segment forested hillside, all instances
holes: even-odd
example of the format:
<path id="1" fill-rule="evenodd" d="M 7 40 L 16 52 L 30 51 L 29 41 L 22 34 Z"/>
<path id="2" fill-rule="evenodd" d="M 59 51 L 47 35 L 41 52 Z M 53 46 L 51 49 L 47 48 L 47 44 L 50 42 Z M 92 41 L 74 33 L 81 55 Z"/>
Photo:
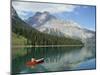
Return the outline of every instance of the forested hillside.
<path id="1" fill-rule="evenodd" d="M 15 34 L 17 33 L 12 33 L 12 45 L 27 45 L 27 39 L 24 37 L 20 35 Z"/>
<path id="2" fill-rule="evenodd" d="M 33 28 L 30 28 L 32 27 L 28 25 L 19 18 L 17 17 L 14 19 L 12 19 L 12 31 L 18 35 L 20 35 L 26 38 L 27 38 L 27 44 L 30 45 L 28 44 L 35 45 L 53 45 L 51 44 L 56 45 L 65 45 L 76 44 L 74 45 L 78 44 L 82 44 L 81 41 L 73 39 L 63 37 L 51 36 L 52 35 L 42 33 L 38 31 Z"/>

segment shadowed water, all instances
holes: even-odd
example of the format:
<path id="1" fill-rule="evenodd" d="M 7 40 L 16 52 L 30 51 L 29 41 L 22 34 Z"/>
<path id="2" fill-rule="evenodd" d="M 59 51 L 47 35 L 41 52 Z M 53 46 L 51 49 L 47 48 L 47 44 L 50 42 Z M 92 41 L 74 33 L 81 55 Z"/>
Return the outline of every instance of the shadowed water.
<path id="1" fill-rule="evenodd" d="M 26 51 L 26 54 L 22 56 L 20 56 L 20 55 L 12 60 L 12 72 L 15 73 L 28 73 L 43 72 L 59 71 L 79 70 L 86 69 L 94 69 L 96 68 L 95 63 L 95 47 L 35 47 L 37 48 L 33 47 L 25 47 L 23 48 L 18 48 L 16 49 L 20 52 L 22 50 Z M 44 58 L 44 63 L 37 65 L 33 68 L 29 67 L 28 67 L 24 64 L 32 58 L 33 57 L 37 59 Z M 88 64 L 92 64 L 93 65 L 88 65 Z"/>

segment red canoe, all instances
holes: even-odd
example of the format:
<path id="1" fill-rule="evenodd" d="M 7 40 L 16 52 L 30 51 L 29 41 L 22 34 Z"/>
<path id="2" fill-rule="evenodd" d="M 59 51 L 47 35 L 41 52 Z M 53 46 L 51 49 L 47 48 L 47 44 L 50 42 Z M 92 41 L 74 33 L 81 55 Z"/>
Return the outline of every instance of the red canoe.
<path id="1" fill-rule="evenodd" d="M 34 62 L 30 61 L 29 61 L 25 64 L 28 66 L 35 66 L 36 65 L 44 62 L 44 58 L 40 58 L 42 59 L 35 60 Z"/>

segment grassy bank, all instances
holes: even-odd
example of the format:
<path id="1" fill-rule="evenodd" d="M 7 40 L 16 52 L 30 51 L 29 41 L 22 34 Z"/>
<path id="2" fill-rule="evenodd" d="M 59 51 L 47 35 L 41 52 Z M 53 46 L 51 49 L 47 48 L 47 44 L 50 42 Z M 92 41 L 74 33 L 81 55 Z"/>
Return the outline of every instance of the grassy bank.
<path id="1" fill-rule="evenodd" d="M 20 35 L 15 34 L 17 33 L 12 33 L 12 45 L 26 45 L 27 43 L 27 39 L 24 37 Z"/>

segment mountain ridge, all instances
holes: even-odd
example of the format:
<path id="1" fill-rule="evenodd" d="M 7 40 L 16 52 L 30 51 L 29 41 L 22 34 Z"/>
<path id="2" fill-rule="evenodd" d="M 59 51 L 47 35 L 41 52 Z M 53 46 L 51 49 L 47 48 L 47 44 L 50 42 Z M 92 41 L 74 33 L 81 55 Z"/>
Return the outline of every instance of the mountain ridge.
<path id="1" fill-rule="evenodd" d="M 38 24 L 37 22 L 35 26 L 33 25 L 32 27 L 38 30 L 38 31 L 52 35 L 61 36 L 63 35 L 65 37 L 69 37 L 75 39 L 73 38 L 77 39 L 75 38 L 80 39 L 81 39 L 84 43 L 86 39 L 91 38 L 95 35 L 95 31 L 89 30 L 85 28 L 83 28 L 76 22 L 70 20 L 66 21 L 61 20 L 56 17 L 53 15 L 49 13 L 48 12 L 49 16 L 47 14 L 48 17 L 53 16 L 53 17 L 49 19 L 46 17 L 43 18 L 48 19 L 42 22 L 42 21 L 41 19 L 41 23 Z M 44 13 L 45 12 L 41 13 L 41 11 L 39 16 L 38 14 L 38 19 L 37 20 L 41 18 L 42 15 L 43 17 Z M 33 17 L 36 17 L 37 12 L 31 19 L 31 20 L 35 18 Z M 30 24 L 29 22 L 28 24 Z M 58 34 L 59 33 L 61 34 Z"/>
<path id="2" fill-rule="evenodd" d="M 26 20 L 26 24 L 27 23 L 33 27 L 37 27 L 37 24 L 39 26 L 43 24 L 49 20 L 53 18 L 54 20 L 55 18 L 55 17 L 51 15 L 50 14 L 50 13 L 46 11 L 44 12 L 36 12 L 34 16 L 30 17 Z"/>

